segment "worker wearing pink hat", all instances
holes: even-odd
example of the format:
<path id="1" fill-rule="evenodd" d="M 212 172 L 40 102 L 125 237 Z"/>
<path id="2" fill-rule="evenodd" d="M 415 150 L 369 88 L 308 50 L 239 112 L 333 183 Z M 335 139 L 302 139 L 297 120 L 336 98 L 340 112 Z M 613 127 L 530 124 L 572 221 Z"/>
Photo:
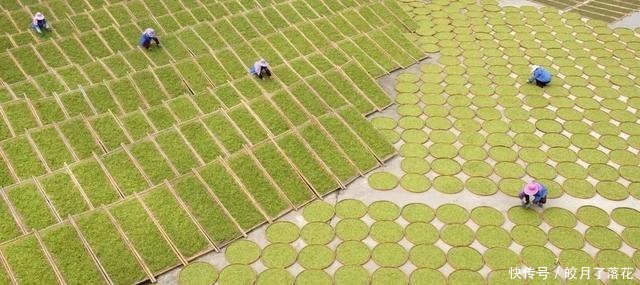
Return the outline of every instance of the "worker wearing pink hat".
<path id="1" fill-rule="evenodd" d="M 537 182 L 529 182 L 523 189 L 520 193 L 518 197 L 522 200 L 523 206 L 529 208 L 532 204 L 536 204 L 541 208 L 546 202 L 547 194 L 548 190 L 545 186 Z"/>
<path id="2" fill-rule="evenodd" d="M 38 12 L 36 13 L 35 13 L 32 19 L 31 27 L 41 36 L 44 36 L 44 32 L 46 32 L 50 30 L 50 26 L 45 18 L 45 17 L 42 12 Z"/>

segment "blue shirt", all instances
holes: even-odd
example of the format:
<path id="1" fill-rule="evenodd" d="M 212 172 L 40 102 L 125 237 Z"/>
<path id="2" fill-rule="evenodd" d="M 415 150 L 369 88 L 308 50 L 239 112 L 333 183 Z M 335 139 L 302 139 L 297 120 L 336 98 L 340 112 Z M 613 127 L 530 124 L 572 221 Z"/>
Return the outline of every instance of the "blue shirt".
<path id="1" fill-rule="evenodd" d="M 141 36 L 139 41 L 140 45 L 141 45 L 147 42 L 151 41 L 152 37 L 150 37 L 146 34 L 144 32 Z"/>
<path id="2" fill-rule="evenodd" d="M 532 75 L 532 77 L 528 80 L 531 82 L 533 82 L 535 80 L 546 83 L 550 82 L 552 78 L 552 76 L 548 71 L 541 67 L 537 67 L 539 68 L 535 69 Z"/>
<path id="3" fill-rule="evenodd" d="M 539 202 L 542 198 L 546 197 L 547 195 L 548 190 L 547 189 L 545 186 L 541 185 L 541 189 L 535 194 L 534 193 L 534 198 L 533 202 L 534 204 Z"/>

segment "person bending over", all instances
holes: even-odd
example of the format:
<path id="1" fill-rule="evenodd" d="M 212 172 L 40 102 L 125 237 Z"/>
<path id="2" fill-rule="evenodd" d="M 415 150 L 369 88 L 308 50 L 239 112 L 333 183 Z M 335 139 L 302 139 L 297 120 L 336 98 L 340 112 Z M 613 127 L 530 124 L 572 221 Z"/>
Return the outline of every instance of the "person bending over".
<path id="1" fill-rule="evenodd" d="M 549 71 L 548 71 L 542 67 L 533 64 L 532 69 L 532 74 L 528 81 L 528 83 L 535 83 L 538 87 L 543 87 L 547 85 L 551 82 L 552 78 L 552 76 Z"/>
<path id="2" fill-rule="evenodd" d="M 151 28 L 146 28 L 143 32 L 140 38 L 140 46 L 144 47 L 147 50 L 151 49 L 150 48 L 152 40 L 153 42 L 154 40 L 157 45 L 161 45 L 157 37 L 156 36 L 155 30 Z"/>
<path id="3" fill-rule="evenodd" d="M 271 72 L 268 64 L 265 59 L 261 59 L 257 61 L 256 61 L 252 67 L 250 69 L 250 73 L 257 76 L 258 78 L 263 79 L 266 75 L 266 77 L 270 77 L 271 76 Z"/>

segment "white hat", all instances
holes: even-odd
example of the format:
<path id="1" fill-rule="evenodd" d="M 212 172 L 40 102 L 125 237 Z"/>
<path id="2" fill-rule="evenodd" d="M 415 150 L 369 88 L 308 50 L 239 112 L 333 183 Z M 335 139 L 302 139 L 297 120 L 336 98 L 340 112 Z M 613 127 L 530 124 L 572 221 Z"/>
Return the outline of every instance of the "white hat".
<path id="1" fill-rule="evenodd" d="M 531 72 L 533 72 L 541 66 L 536 65 L 532 65 L 531 68 Z"/>
<path id="2" fill-rule="evenodd" d="M 43 20 L 45 19 L 44 15 L 40 12 L 36 12 L 34 18 L 37 20 Z"/>
<path id="3" fill-rule="evenodd" d="M 143 33 L 147 35 L 152 37 L 155 36 L 155 30 L 152 28 L 149 28 L 145 29 Z"/>
<path id="4" fill-rule="evenodd" d="M 265 59 L 260 59 L 259 62 L 260 65 L 263 66 L 267 66 L 267 63 Z"/>

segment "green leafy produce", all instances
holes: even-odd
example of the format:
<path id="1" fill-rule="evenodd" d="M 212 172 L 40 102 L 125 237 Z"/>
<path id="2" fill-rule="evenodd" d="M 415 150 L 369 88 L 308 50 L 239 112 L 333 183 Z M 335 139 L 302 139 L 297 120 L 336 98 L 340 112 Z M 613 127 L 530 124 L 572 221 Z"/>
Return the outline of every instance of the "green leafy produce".
<path id="1" fill-rule="evenodd" d="M 43 282 L 50 284 L 58 283 L 57 279 L 36 239 L 34 235 L 30 235 L 5 245 L 2 249 L 4 255 L 9 266 L 13 272 L 18 282 L 26 284 L 36 284 Z"/>
<path id="2" fill-rule="evenodd" d="M 72 155 L 66 147 L 58 133 L 54 128 L 50 127 L 43 129 L 30 133 L 31 137 L 43 156 L 47 164 L 53 169 L 61 168 L 66 161 L 68 163 L 73 161 Z"/>
<path id="3" fill-rule="evenodd" d="M 447 280 L 445 276 L 441 273 L 439 271 L 427 268 L 421 268 L 416 270 L 411 273 L 409 283 L 413 285 L 439 284 L 447 284 Z"/>
<path id="4" fill-rule="evenodd" d="M 409 255 L 406 249 L 400 245 L 396 243 L 379 243 L 372 251 L 371 257 L 374 262 L 380 266 L 385 267 L 394 267 L 396 268 L 401 266 L 407 262 Z"/>
<path id="5" fill-rule="evenodd" d="M 340 116 L 345 120 L 347 124 L 359 134 L 363 140 L 379 158 L 386 158 L 395 152 L 392 146 L 383 139 L 368 122 L 366 122 L 356 110 L 351 108 L 346 108 L 339 112 Z"/>
<path id="6" fill-rule="evenodd" d="M 539 228 L 534 226 L 528 225 L 517 225 L 511 229 L 511 235 L 514 241 L 524 246 L 531 245 L 539 245 L 541 246 L 547 243 L 547 238 L 545 232 Z"/>
<path id="7" fill-rule="evenodd" d="M 298 258 L 298 263 L 303 267 L 307 269 L 323 269 L 328 267 L 334 262 L 335 254 L 331 249 L 326 246 L 322 245 L 308 245 L 302 249 L 299 253 Z"/>
<path id="8" fill-rule="evenodd" d="M 135 199 L 131 199 L 115 205 L 108 209 L 112 214 L 125 233 L 128 239 L 133 245 L 141 256 L 152 272 L 157 272 L 170 267 L 179 263 L 178 258 L 146 212 L 142 205 Z"/>
<path id="9" fill-rule="evenodd" d="M 449 284 L 453 285 L 472 284 L 484 284 L 485 282 L 484 278 L 477 272 L 472 271 L 468 270 L 457 270 L 449 275 Z"/>
<path id="10" fill-rule="evenodd" d="M 302 136 L 336 176 L 342 181 L 346 181 L 358 175 L 358 169 L 340 152 L 336 146 L 328 142 L 327 135 L 316 125 L 310 125 L 307 127 L 303 128 L 300 132 Z"/>
<path id="11" fill-rule="evenodd" d="M 126 112 L 130 112 L 134 111 L 140 107 L 144 107 L 143 101 L 140 96 L 137 92 L 132 82 L 125 78 L 110 83 L 110 88 L 116 99 L 120 104 L 125 111 Z"/>
<path id="12" fill-rule="evenodd" d="M 633 268 L 634 264 L 631 258 L 625 253 L 621 251 L 613 250 L 602 250 L 597 253 L 596 258 L 597 263 L 600 267 L 609 268 L 615 267 L 620 268 Z"/>
<path id="13" fill-rule="evenodd" d="M 159 187 L 147 193 L 142 199 L 151 213 L 163 228 L 178 250 L 182 255 L 188 257 L 193 256 L 205 250 L 211 248 L 203 235 L 199 231 L 194 222 L 181 207 L 166 187 Z"/>
<path id="14" fill-rule="evenodd" d="M 337 285 L 362 285 L 369 284 L 370 279 L 368 271 L 364 268 L 360 266 L 352 265 L 343 266 L 338 268 L 334 274 L 334 283 Z"/>
<path id="15" fill-rule="evenodd" d="M 255 156 L 267 172 L 280 188 L 291 202 L 295 205 L 300 205 L 310 200 L 313 194 L 300 176 L 277 150 L 274 144 L 263 144 L 253 150 Z"/>
<path id="16" fill-rule="evenodd" d="M 611 218 L 617 223 L 626 227 L 640 227 L 640 212 L 634 209 L 621 207 L 622 208 L 617 208 L 613 210 L 611 214 Z"/>
<path id="17" fill-rule="evenodd" d="M 497 247 L 510 247 L 512 239 L 508 232 L 504 229 L 500 227 L 491 225 L 486 226 L 481 226 L 476 232 L 476 238 L 480 243 L 486 247 L 490 248 Z"/>
<path id="18" fill-rule="evenodd" d="M 64 121 L 65 117 L 60 105 L 52 98 L 43 98 L 45 99 L 38 100 L 32 103 L 41 121 L 46 124 L 50 124 L 57 121 Z M 54 90 L 55 93 L 55 88 L 49 87 L 42 87 L 48 90 Z M 46 79 L 49 80 L 54 80 L 52 79 Z"/>
<path id="19" fill-rule="evenodd" d="M 318 193 L 324 194 L 334 190 L 339 186 L 337 184 L 327 171 L 325 171 L 318 161 L 315 160 L 310 152 L 302 143 L 298 137 L 292 135 L 288 135 L 281 138 L 278 142 L 278 144 L 286 154 L 302 173 Z"/>
<path id="20" fill-rule="evenodd" d="M 109 276 L 114 283 L 123 284 L 133 283 L 147 277 L 139 263 L 138 263 L 133 254 L 128 248 L 120 235 L 105 213 L 101 211 L 97 211 L 91 213 L 76 220 L 78 226 Z"/>
<path id="21" fill-rule="evenodd" d="M 13 205 L 18 213 L 24 224 L 29 228 L 41 229 L 53 224 L 57 221 L 56 220 L 42 195 L 36 187 L 36 185 L 30 182 L 26 182 L 8 189 L 7 194 L 9 200 Z"/>
<path id="22" fill-rule="evenodd" d="M 43 242 L 51 254 L 56 265 L 60 270 L 64 278 L 68 284 L 85 284 L 89 283 L 94 284 L 105 282 L 98 268 L 92 259 L 87 250 L 83 247 L 82 243 L 73 227 L 67 223 L 44 231 L 41 235 Z"/>
<path id="23" fill-rule="evenodd" d="M 336 224 L 335 228 L 336 234 L 341 240 L 348 241 L 352 240 L 359 241 L 365 239 L 369 234 L 369 226 L 361 220 L 359 219 L 346 218 L 341 220 Z"/>
<path id="24" fill-rule="evenodd" d="M 172 170 L 168 161 L 163 156 L 158 148 L 150 141 L 141 141 L 130 147 L 130 153 L 139 163 L 142 169 L 147 175 L 153 184 L 160 184 L 163 180 L 172 178 L 176 175 Z"/>
<path id="25" fill-rule="evenodd" d="M 269 225 L 265 231 L 267 240 L 273 243 L 291 243 L 298 239 L 300 233 L 300 229 L 293 223 L 284 221 L 280 221 Z"/>
<path id="26" fill-rule="evenodd" d="M 287 270 L 283 269 L 271 268 L 273 269 L 268 269 L 260 273 L 256 282 L 256 284 L 261 285 L 274 284 L 293 285 L 294 281 L 294 277 Z"/>
<path id="27" fill-rule="evenodd" d="M 538 212 L 521 206 L 516 206 L 509 209 L 507 213 L 508 218 L 515 224 L 524 224 L 538 226 L 541 222 Z"/>
<path id="28" fill-rule="evenodd" d="M 110 204 L 119 199 L 117 191 L 109 181 L 105 173 L 97 162 L 93 160 L 88 160 L 74 165 L 70 167 L 73 175 L 82 187 L 86 195 L 93 205 L 105 205 Z"/>
<path id="29" fill-rule="evenodd" d="M 11 163 L 18 177 L 22 179 L 26 179 L 32 176 L 37 176 L 44 173 L 45 169 L 42 163 L 38 158 L 36 154 L 26 138 L 24 136 L 5 141 L 0 144 L 4 151 L 8 159 Z"/>
<path id="30" fill-rule="evenodd" d="M 233 153 L 240 150 L 246 142 L 234 128 L 230 121 L 225 118 L 222 114 L 219 113 L 203 118 L 203 121 L 208 128 L 219 140 L 229 152 L 229 153 Z"/>
<path id="31" fill-rule="evenodd" d="M 87 124 L 77 118 L 72 120 L 68 120 L 61 124 L 59 126 L 61 133 L 64 135 L 76 154 L 80 158 L 87 158 L 93 153 L 99 154 L 103 152 L 95 139 L 92 139 L 93 137 L 89 129 Z"/>
<path id="32" fill-rule="evenodd" d="M 299 285 L 306 284 L 310 284 L 327 285 L 332 284 L 331 276 L 327 273 L 321 270 L 311 269 L 303 270 L 296 278 L 295 284 Z"/>
<path id="33" fill-rule="evenodd" d="M 556 267 L 556 257 L 553 252 L 548 249 L 544 247 L 538 246 L 527 246 L 522 249 L 521 254 L 522 259 L 525 265 L 536 268 L 543 267 L 547 267 L 548 269 L 552 269 Z"/>
<path id="34" fill-rule="evenodd" d="M 288 244 L 278 243 L 273 243 L 264 248 L 261 256 L 261 260 L 264 265 L 269 268 L 286 268 L 292 265 L 296 260 L 297 256 L 297 252 L 292 246 Z"/>
<path id="35" fill-rule="evenodd" d="M 257 116 L 266 126 L 274 135 L 278 135 L 290 129 L 286 120 L 270 102 L 262 98 L 260 98 L 251 102 L 250 106 L 253 111 Z"/>
<path id="36" fill-rule="evenodd" d="M 251 241 L 245 240 L 238 240 L 233 243 L 226 248 L 225 252 L 225 256 L 228 262 L 232 264 L 250 264 L 256 261 L 260 257 L 261 251 L 259 246 L 255 243 Z"/>
<path id="37" fill-rule="evenodd" d="M 472 230 L 467 226 L 463 224 L 448 224 L 443 227 L 440 232 L 440 236 L 443 241 L 448 244 L 452 246 L 467 246 L 471 244 L 474 239 L 474 235 Z"/>
<path id="38" fill-rule="evenodd" d="M 472 248 L 468 247 L 453 247 L 448 251 L 447 256 L 448 263 L 455 269 L 464 269 L 476 271 L 480 269 L 484 264 L 482 256 L 478 251 Z"/>
<path id="39" fill-rule="evenodd" d="M 208 165 L 198 171 L 201 176 L 231 215 L 243 229 L 249 229 L 265 221 L 265 218 L 252 203 L 239 187 L 224 167 L 217 163 Z"/>
<path id="40" fill-rule="evenodd" d="M 39 179 L 42 188 L 60 216 L 65 217 L 83 212 L 89 209 L 89 207 L 81 195 L 80 191 L 66 172 L 56 172 L 51 175 L 46 176 Z"/>
<path id="41" fill-rule="evenodd" d="M 215 141 L 213 137 L 209 133 L 205 125 L 198 121 L 190 122 L 182 125 L 178 128 L 182 134 L 189 143 L 202 159 L 206 162 L 213 161 L 217 157 L 222 155 L 222 151 Z"/>
<path id="42" fill-rule="evenodd" d="M 455 223 L 462 224 L 466 222 L 469 218 L 469 214 L 466 209 L 458 205 L 452 204 L 446 204 L 437 208 L 436 213 L 437 218 L 444 223 L 449 224 Z"/>
<path id="43" fill-rule="evenodd" d="M 122 143 L 128 143 L 129 141 L 122 128 L 119 126 L 114 117 L 107 114 L 99 117 L 93 118 L 90 122 L 92 127 L 95 131 L 103 145 L 108 149 L 111 150 L 118 148 Z"/>
<path id="44" fill-rule="evenodd" d="M 491 207 L 485 206 L 480 206 L 473 209 L 470 214 L 471 219 L 477 224 L 482 226 L 485 225 L 490 225 L 499 226 L 503 224 L 505 220 L 504 215 L 497 210 Z"/>
<path id="45" fill-rule="evenodd" d="M 436 242 L 439 237 L 439 233 L 437 229 L 432 225 L 427 223 L 419 222 L 413 222 L 406 226 L 404 230 L 406 239 L 415 244 L 432 244 Z"/>
<path id="46" fill-rule="evenodd" d="M 305 225 L 302 229 L 300 235 L 302 239 L 305 243 L 313 245 L 315 244 L 320 245 L 324 245 L 330 243 L 335 237 L 335 231 L 331 226 L 326 223 L 322 222 L 312 222 Z"/>
<path id="47" fill-rule="evenodd" d="M 377 190 L 389 190 L 393 189 L 397 186 L 399 182 L 397 177 L 393 174 L 388 172 L 377 172 L 370 175 L 368 179 L 369 186 Z"/>
<path id="48" fill-rule="evenodd" d="M 349 218 L 353 218 L 357 219 L 363 217 L 367 211 L 367 207 L 362 201 L 354 199 L 345 199 L 338 202 L 335 207 L 335 211 L 337 216 L 343 219 Z"/>
<path id="49" fill-rule="evenodd" d="M 427 191 L 431 186 L 431 182 L 426 176 L 419 174 L 412 173 L 408 173 L 403 176 L 400 180 L 400 185 L 407 191 L 416 193 L 423 192 Z"/>
<path id="50" fill-rule="evenodd" d="M 548 208 L 543 212 L 543 219 L 549 224 L 553 227 L 559 226 L 563 226 L 572 228 L 576 226 L 577 221 L 574 215 L 569 211 L 565 209 L 554 207 Z"/>
<path id="51" fill-rule="evenodd" d="M 360 241 L 345 241 L 337 246 L 336 251 L 336 257 L 338 261 L 342 264 L 347 265 L 360 265 L 364 264 L 369 261 L 371 255 L 369 247 L 364 243 Z"/>
<path id="52" fill-rule="evenodd" d="M 549 241 L 557 247 L 563 249 L 571 249 L 569 248 L 579 249 L 583 248 L 584 244 L 584 240 L 582 234 L 576 230 L 572 228 L 564 227 L 556 227 L 549 230 L 548 235 Z"/>
<path id="53" fill-rule="evenodd" d="M 204 285 L 213 284 L 218 278 L 219 274 L 215 267 L 208 263 L 204 262 L 195 262 L 186 266 L 180 270 L 178 281 L 180 285 Z"/>
<path id="54" fill-rule="evenodd" d="M 256 273 L 250 266 L 241 264 L 232 264 L 222 269 L 219 276 L 218 282 L 222 285 L 229 285 L 252 284 L 256 281 Z"/>
<path id="55" fill-rule="evenodd" d="M 402 227 L 396 223 L 391 221 L 376 221 L 371 227 L 370 234 L 371 238 L 380 243 L 387 242 L 396 242 L 400 241 L 403 237 L 404 233 Z"/>
<path id="56" fill-rule="evenodd" d="M 341 73 L 334 71 L 330 71 L 324 74 L 324 75 L 335 88 L 339 91 L 341 95 L 358 109 L 362 113 L 368 113 L 374 110 L 375 108 L 369 100 L 367 100 L 366 95 L 363 93 L 356 87 L 349 83 L 347 79 Z"/>
<path id="57" fill-rule="evenodd" d="M 179 134 L 174 131 L 167 131 L 157 135 L 155 139 L 158 144 L 169 160 L 179 173 L 183 174 L 198 166 L 199 164 L 196 157 Z"/>
<path id="58" fill-rule="evenodd" d="M 141 112 L 138 111 L 130 114 L 120 119 L 124 127 L 134 140 L 138 140 L 146 136 L 150 133 L 153 133 L 154 131 L 152 127 Z"/>
<path id="59" fill-rule="evenodd" d="M 232 221 L 231 217 L 227 216 L 220 205 L 213 197 L 199 180 L 194 175 L 186 175 L 172 182 L 172 184 L 177 194 L 186 205 L 193 216 L 213 240 L 218 244 L 229 241 L 240 235 L 240 231 Z"/>
<path id="60" fill-rule="evenodd" d="M 284 114 L 290 122 L 297 126 L 304 123 L 310 119 L 300 106 L 294 100 L 292 94 L 284 91 L 280 91 L 275 93 L 272 98 L 277 107 L 281 110 L 286 110 Z"/>
<path id="61" fill-rule="evenodd" d="M 106 155 L 108 156 L 103 157 L 102 161 L 109 172 L 118 185 L 120 190 L 127 195 L 147 189 L 149 185 L 142 174 L 137 169 L 133 163 L 124 151 L 117 151 Z"/>
<path id="62" fill-rule="evenodd" d="M 622 244 L 622 241 L 618 234 L 612 230 L 605 227 L 595 226 L 587 229 L 584 236 L 587 241 L 592 245 L 597 248 L 602 249 L 619 249 Z"/>
<path id="63" fill-rule="evenodd" d="M 430 222 L 435 216 L 435 211 L 430 207 L 424 204 L 416 203 L 405 205 L 402 209 L 402 217 L 410 223 L 415 222 Z"/>
<path id="64" fill-rule="evenodd" d="M 376 270 L 372 275 L 370 284 L 378 285 L 389 284 L 405 284 L 409 281 L 404 272 L 397 268 L 381 267 Z"/>
<path id="65" fill-rule="evenodd" d="M 132 77 L 140 92 L 140 94 L 146 101 L 150 106 L 160 105 L 162 101 L 168 99 L 164 92 L 158 92 L 157 88 L 160 88 L 159 83 L 153 73 L 146 71 L 132 73 Z M 171 105 L 173 101 L 169 101 L 168 104 L 171 109 L 173 109 Z M 182 115 L 182 113 L 176 111 L 176 115 Z"/>

